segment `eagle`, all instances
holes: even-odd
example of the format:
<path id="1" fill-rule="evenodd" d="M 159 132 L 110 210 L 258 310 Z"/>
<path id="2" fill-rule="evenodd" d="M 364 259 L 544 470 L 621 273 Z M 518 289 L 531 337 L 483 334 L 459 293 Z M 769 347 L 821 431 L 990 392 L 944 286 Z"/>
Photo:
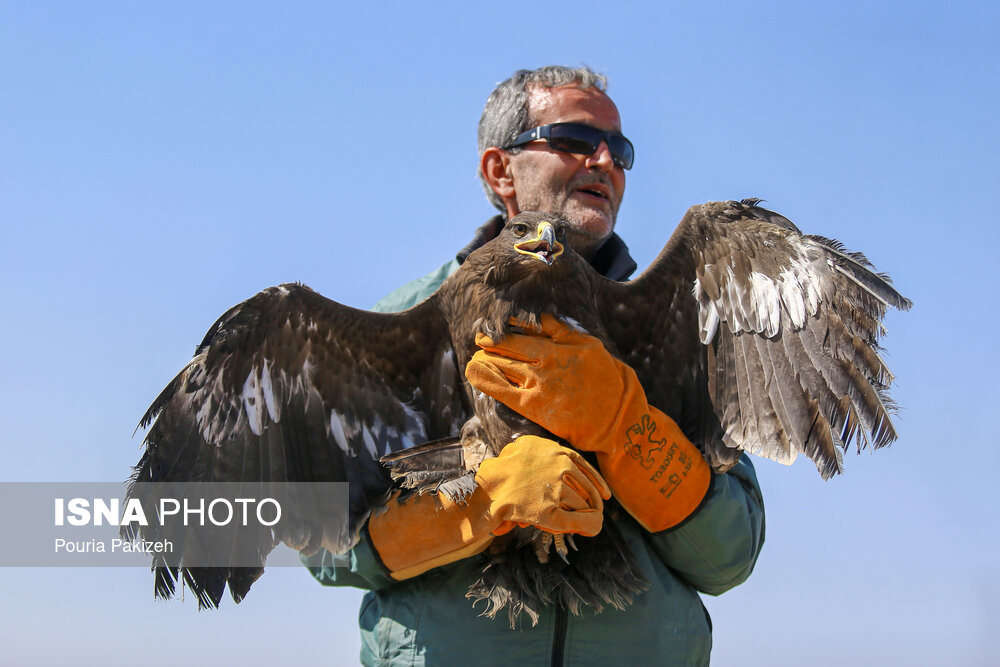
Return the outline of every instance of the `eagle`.
<path id="1" fill-rule="evenodd" d="M 179 579 L 196 593 L 201 607 L 218 607 L 226 587 L 238 603 L 262 573 L 267 554 L 281 541 L 307 555 L 323 548 L 342 555 L 356 544 L 361 526 L 395 494 L 443 492 L 459 500 L 473 488 L 476 467 L 522 433 L 548 433 L 470 386 L 463 375 L 480 331 L 497 341 L 517 328 L 536 328 L 545 313 L 600 339 L 608 350 L 635 370 L 650 403 L 672 417 L 717 472 L 726 471 L 744 452 L 790 464 L 803 452 L 826 479 L 843 471 L 843 451 L 881 448 L 897 438 L 888 391 L 893 377 L 879 353 L 886 308 L 909 309 L 911 305 L 867 259 L 829 238 L 804 234 L 789 220 L 749 199 L 690 207 L 655 261 L 636 279 L 622 283 L 603 278 L 564 242 L 568 223 L 544 212 L 524 212 L 510 219 L 496 238 L 479 248 L 425 301 L 403 312 L 382 315 L 341 305 L 298 283 L 268 288 L 224 313 L 209 330 L 190 361 L 159 394 L 141 420 L 145 449 L 131 476 L 130 497 L 143 496 L 144 483 L 230 482 L 234 483 L 349 482 L 346 525 L 327 525 L 291 511 L 277 528 L 237 528 L 236 539 L 252 545 L 258 557 L 251 567 L 195 567 L 191 557 L 201 546 L 184 526 L 126 528 L 148 540 L 169 536 L 180 548 L 153 556 L 156 596 L 171 597 Z M 646 587 L 620 537 L 608 521 L 596 538 L 564 539 L 527 527 L 496 540 L 480 580 L 470 583 L 470 598 L 487 601 L 490 616 L 506 606 L 513 620 L 523 610 L 535 620 L 539 606 L 556 602 L 578 614 L 582 606 L 622 608 Z M 605 512 L 623 511 L 611 501 Z"/>

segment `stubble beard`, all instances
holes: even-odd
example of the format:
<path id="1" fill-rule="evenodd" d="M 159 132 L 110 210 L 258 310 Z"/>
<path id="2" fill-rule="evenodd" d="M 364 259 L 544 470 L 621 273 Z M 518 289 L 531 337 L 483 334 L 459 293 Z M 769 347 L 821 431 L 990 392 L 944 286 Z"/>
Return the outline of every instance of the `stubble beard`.
<path id="1" fill-rule="evenodd" d="M 583 257 L 589 259 L 593 254 L 610 236 L 614 229 L 616 218 L 616 211 L 607 212 L 584 204 L 574 199 L 569 192 L 551 198 L 529 199 L 518 202 L 519 211 L 538 211 L 560 217 L 569 223 L 567 240 L 571 248 Z"/>
<path id="2" fill-rule="evenodd" d="M 583 204 L 569 196 L 564 196 L 556 212 L 569 222 L 569 235 L 567 240 L 572 248 L 579 254 L 589 259 L 593 254 L 607 239 L 613 232 L 616 220 L 615 211 L 608 212 Z"/>

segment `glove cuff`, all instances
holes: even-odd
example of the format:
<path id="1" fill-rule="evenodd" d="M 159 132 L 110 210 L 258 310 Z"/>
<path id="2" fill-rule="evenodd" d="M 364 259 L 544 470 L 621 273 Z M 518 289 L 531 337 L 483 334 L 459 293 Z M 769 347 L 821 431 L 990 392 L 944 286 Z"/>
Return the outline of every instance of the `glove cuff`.
<path id="1" fill-rule="evenodd" d="M 599 469 L 621 505 L 649 532 L 658 532 L 677 526 L 697 510 L 708 493 L 712 478 L 711 469 L 699 451 L 686 437 L 672 419 L 655 408 L 646 405 L 644 398 L 623 414 L 620 431 L 612 437 L 613 447 L 608 451 L 598 451 L 597 456 Z"/>
<path id="2" fill-rule="evenodd" d="M 454 503 L 436 494 L 413 497 L 402 503 L 398 502 L 398 494 L 389 501 L 385 511 L 368 519 L 368 531 L 371 544 L 393 579 L 402 580 L 414 577 L 436 567 L 454 562 L 478 554 L 487 548 L 494 538 L 490 531 L 499 523 L 488 515 L 489 500 L 478 490 L 469 497 L 468 503 Z"/>

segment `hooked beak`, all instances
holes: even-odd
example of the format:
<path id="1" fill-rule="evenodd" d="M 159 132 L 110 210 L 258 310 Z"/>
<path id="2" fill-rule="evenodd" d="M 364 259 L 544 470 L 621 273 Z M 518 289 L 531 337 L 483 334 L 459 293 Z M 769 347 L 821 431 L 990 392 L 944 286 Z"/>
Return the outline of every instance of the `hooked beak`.
<path id="1" fill-rule="evenodd" d="M 553 225 L 547 221 L 542 221 L 537 226 L 535 238 L 514 243 L 514 249 L 519 253 L 533 256 L 550 266 L 564 250 L 563 245 L 556 240 L 556 234 Z"/>

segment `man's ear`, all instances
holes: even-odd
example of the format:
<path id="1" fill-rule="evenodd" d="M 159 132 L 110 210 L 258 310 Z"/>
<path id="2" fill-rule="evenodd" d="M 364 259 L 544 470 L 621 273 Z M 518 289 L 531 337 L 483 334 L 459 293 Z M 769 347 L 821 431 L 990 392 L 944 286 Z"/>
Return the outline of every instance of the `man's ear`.
<path id="1" fill-rule="evenodd" d="M 481 158 L 480 169 L 488 185 L 505 203 L 516 201 L 514 181 L 510 167 L 510 155 L 505 151 L 496 147 L 491 147 L 485 150 Z"/>

